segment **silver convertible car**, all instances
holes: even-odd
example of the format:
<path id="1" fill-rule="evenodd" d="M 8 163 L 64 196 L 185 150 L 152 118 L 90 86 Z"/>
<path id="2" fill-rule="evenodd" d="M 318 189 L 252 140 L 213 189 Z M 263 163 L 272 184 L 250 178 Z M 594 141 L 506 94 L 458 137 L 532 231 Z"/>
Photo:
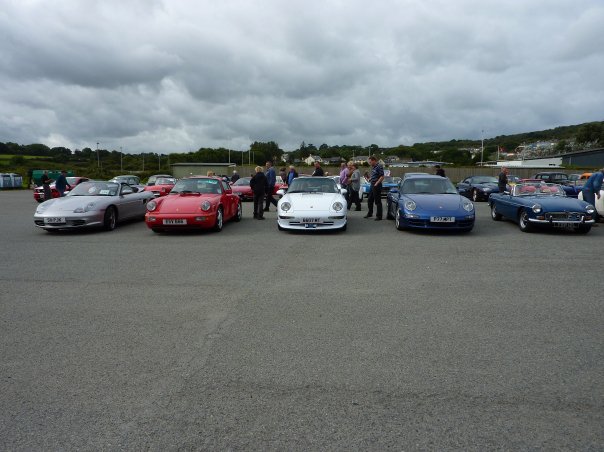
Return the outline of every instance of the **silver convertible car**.
<path id="1" fill-rule="evenodd" d="M 107 230 L 113 230 L 119 221 L 138 219 L 144 219 L 147 202 L 155 197 L 151 191 L 139 191 L 127 184 L 104 181 L 88 181 L 80 184 L 63 197 L 49 200 L 38 205 L 34 217 L 35 225 L 48 231 L 92 227 L 101 227 Z"/>

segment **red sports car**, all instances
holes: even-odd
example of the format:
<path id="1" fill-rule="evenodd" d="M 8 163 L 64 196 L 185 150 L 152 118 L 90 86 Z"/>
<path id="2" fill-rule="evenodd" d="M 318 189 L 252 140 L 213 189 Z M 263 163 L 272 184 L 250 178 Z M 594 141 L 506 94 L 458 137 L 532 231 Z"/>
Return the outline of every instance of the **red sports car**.
<path id="1" fill-rule="evenodd" d="M 37 186 L 34 190 L 33 196 L 35 200 L 39 203 L 45 201 L 44 190 L 42 186 Z M 68 184 L 72 187 L 74 187 L 82 182 L 88 181 L 90 178 L 82 177 L 77 177 L 66 177 Z M 59 198 L 59 193 L 53 182 L 50 186 L 52 198 Z M 65 189 L 65 194 L 69 193 L 70 189 Z"/>
<path id="2" fill-rule="evenodd" d="M 213 229 L 221 232 L 224 222 L 229 220 L 240 221 L 242 217 L 242 206 L 239 196 L 233 193 L 228 183 L 217 177 L 191 177 L 177 181 L 168 196 L 159 197 L 148 202 L 145 219 L 147 226 L 155 232 L 161 232 L 169 230 L 198 229 Z"/>
<path id="3" fill-rule="evenodd" d="M 154 193 L 155 197 L 159 197 L 167 195 L 172 189 L 176 183 L 176 179 L 171 177 L 158 177 L 152 185 L 147 185 L 144 187 L 144 191 L 151 191 Z"/>
<path id="4" fill-rule="evenodd" d="M 253 200 L 253 195 L 252 190 L 250 186 L 251 177 L 244 177 L 239 179 L 231 185 L 232 189 L 235 194 L 239 195 L 242 200 Z M 277 191 L 280 189 L 287 189 L 287 184 L 283 183 L 283 182 L 280 176 L 277 176 L 277 181 L 274 188 L 273 195 L 277 195 Z"/>

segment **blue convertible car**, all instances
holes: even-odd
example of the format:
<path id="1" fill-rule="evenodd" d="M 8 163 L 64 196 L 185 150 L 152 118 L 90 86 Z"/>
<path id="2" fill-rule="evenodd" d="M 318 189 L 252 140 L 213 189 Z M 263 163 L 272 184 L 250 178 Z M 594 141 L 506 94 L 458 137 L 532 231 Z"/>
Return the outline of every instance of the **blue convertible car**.
<path id="1" fill-rule="evenodd" d="M 387 199 L 387 217 L 395 220 L 396 229 L 401 230 L 409 228 L 422 229 L 471 231 L 475 222 L 475 211 L 473 203 L 464 197 L 459 195 L 455 187 L 448 178 L 432 175 L 422 175 L 404 179 L 397 188 L 390 190 Z"/>
<path id="2" fill-rule="evenodd" d="M 489 200 L 492 220 L 499 221 L 503 216 L 518 223 L 521 230 L 525 232 L 529 232 L 538 226 L 554 227 L 574 230 L 583 233 L 589 232 L 595 221 L 593 215 L 596 207 L 588 203 L 577 199 L 567 197 L 562 186 L 555 184 L 547 184 L 536 182 L 523 182 L 514 186 L 511 192 L 492 194 Z"/>

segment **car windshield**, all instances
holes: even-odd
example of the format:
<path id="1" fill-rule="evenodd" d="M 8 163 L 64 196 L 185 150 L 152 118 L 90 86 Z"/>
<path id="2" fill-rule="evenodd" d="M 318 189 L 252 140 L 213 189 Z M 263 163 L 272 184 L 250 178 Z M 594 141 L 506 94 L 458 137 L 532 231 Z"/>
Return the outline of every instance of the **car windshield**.
<path id="1" fill-rule="evenodd" d="M 251 178 L 247 177 L 246 177 L 238 179 L 234 184 L 233 182 L 233 186 L 249 186 Z"/>
<path id="2" fill-rule="evenodd" d="M 521 183 L 514 186 L 512 196 L 567 196 L 561 186 L 556 184 L 534 183 Z"/>
<path id="3" fill-rule="evenodd" d="M 101 181 L 97 182 L 91 181 L 93 182 L 87 181 L 89 182 L 83 182 L 78 185 L 71 190 L 67 196 L 116 196 L 119 191 L 120 184 L 112 182 L 103 182 Z"/>
<path id="4" fill-rule="evenodd" d="M 66 179 L 69 185 L 75 185 L 77 183 L 78 179 L 77 177 L 67 177 Z"/>
<path id="5" fill-rule="evenodd" d="M 159 178 L 155 180 L 155 185 L 174 185 L 176 181 L 175 180 L 174 178 Z"/>
<path id="6" fill-rule="evenodd" d="M 193 193 L 216 194 L 221 193 L 220 188 L 219 180 L 207 178 L 194 178 L 190 179 L 184 179 L 177 182 L 176 183 L 170 193 L 170 194 Z"/>
<path id="7" fill-rule="evenodd" d="M 495 177 L 489 176 L 477 176 L 472 178 L 472 183 L 480 184 L 487 183 L 497 184 L 499 180 Z"/>
<path id="8" fill-rule="evenodd" d="M 290 193 L 340 193 L 334 180 L 330 178 L 323 178 L 305 177 L 303 178 L 297 178 L 293 180 L 287 192 Z"/>
<path id="9" fill-rule="evenodd" d="M 458 194 L 457 190 L 449 180 L 445 178 L 425 178 L 416 177 L 405 180 L 401 190 L 403 194 Z"/>
<path id="10" fill-rule="evenodd" d="M 383 184 L 397 184 L 402 179 L 399 177 L 385 176 L 383 180 Z"/>

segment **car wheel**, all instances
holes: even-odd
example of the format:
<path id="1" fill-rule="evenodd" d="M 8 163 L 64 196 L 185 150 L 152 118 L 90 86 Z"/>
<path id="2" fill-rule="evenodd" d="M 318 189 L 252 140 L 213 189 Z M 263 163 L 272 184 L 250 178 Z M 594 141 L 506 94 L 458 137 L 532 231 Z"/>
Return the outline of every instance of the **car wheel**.
<path id="1" fill-rule="evenodd" d="M 532 228 L 532 226 L 529 221 L 529 217 L 527 212 L 523 210 L 522 210 L 519 215 L 518 224 L 519 222 L 519 227 L 522 232 L 531 232 Z"/>
<path id="2" fill-rule="evenodd" d="M 242 217 L 242 204 L 240 200 L 238 203 L 237 212 L 234 218 L 234 221 L 238 222 L 241 221 Z"/>
<path id="3" fill-rule="evenodd" d="M 400 231 L 405 229 L 401 221 L 400 214 L 400 209 L 397 209 L 395 216 L 395 223 L 396 229 Z"/>
<path id="4" fill-rule="evenodd" d="M 116 226 L 117 222 L 117 212 L 114 206 L 108 206 L 105 212 L 103 226 L 105 230 L 110 231 L 114 230 Z"/>
<path id="5" fill-rule="evenodd" d="M 590 231 L 592 226 L 590 225 L 580 225 L 576 228 L 576 232 L 581 234 L 585 234 L 589 232 Z"/>
<path id="6" fill-rule="evenodd" d="M 472 199 L 474 202 L 478 202 L 479 201 L 479 197 L 478 190 L 474 189 L 472 192 Z"/>
<path id="7" fill-rule="evenodd" d="M 393 220 L 394 218 L 393 214 L 392 213 L 392 203 L 388 201 L 387 204 L 387 211 L 386 218 L 389 220 Z"/>
<path id="8" fill-rule="evenodd" d="M 223 226 L 223 212 L 222 207 L 218 207 L 216 214 L 216 222 L 214 226 L 214 230 L 215 232 L 219 232 L 222 230 Z"/>
<path id="9" fill-rule="evenodd" d="M 161 233 L 162 231 L 158 228 L 152 228 L 152 231 L 155 233 Z"/>
<path id="10" fill-rule="evenodd" d="M 339 231 L 342 232 L 346 231 L 347 227 L 347 224 L 346 224 L 340 228 Z"/>
<path id="11" fill-rule="evenodd" d="M 495 221 L 499 221 L 502 219 L 502 215 L 497 212 L 496 207 L 494 202 L 491 206 L 491 218 Z"/>

